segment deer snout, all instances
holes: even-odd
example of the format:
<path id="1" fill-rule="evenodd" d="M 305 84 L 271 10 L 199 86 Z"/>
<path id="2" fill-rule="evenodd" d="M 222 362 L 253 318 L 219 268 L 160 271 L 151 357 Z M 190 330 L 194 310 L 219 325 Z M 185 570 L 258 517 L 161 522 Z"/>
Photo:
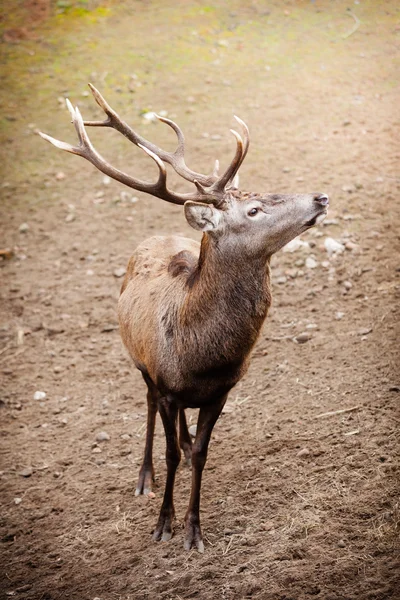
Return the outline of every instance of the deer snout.
<path id="1" fill-rule="evenodd" d="M 322 206 L 328 206 L 329 204 L 329 199 L 327 195 L 325 194 L 319 194 L 314 197 L 314 201 L 321 205 Z"/>

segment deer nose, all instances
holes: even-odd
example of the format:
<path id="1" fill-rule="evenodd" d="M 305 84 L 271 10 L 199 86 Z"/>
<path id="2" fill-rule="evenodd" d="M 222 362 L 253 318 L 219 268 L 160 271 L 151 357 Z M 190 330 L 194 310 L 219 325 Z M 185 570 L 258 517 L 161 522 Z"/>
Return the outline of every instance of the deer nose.
<path id="1" fill-rule="evenodd" d="M 329 199 L 327 195 L 325 194 L 319 194 L 315 196 L 314 199 L 317 203 L 323 206 L 328 206 L 329 204 Z"/>

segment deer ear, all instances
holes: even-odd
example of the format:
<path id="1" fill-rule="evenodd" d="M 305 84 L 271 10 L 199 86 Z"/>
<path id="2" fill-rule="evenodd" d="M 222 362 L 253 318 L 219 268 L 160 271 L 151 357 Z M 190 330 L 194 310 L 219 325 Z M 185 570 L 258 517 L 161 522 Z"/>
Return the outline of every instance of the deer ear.
<path id="1" fill-rule="evenodd" d="M 185 216 L 190 226 L 197 230 L 205 232 L 217 229 L 220 221 L 220 211 L 211 204 L 207 204 L 193 201 L 187 201 L 184 206 Z"/>

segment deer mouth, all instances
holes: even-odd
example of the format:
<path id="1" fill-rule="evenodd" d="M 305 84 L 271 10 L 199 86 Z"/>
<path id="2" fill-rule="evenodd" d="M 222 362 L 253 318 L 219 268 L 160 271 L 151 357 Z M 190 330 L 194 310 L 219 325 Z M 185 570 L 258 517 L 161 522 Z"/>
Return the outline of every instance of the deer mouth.
<path id="1" fill-rule="evenodd" d="M 308 228 L 312 227 L 322 222 L 327 214 L 327 210 L 326 209 L 324 210 L 313 217 L 304 224 Z"/>

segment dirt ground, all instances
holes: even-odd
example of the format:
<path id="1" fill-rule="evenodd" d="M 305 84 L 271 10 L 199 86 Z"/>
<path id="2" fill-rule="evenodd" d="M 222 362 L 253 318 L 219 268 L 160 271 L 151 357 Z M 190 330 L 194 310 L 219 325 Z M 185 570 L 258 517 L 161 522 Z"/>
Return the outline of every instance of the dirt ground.
<path id="1" fill-rule="evenodd" d="M 397 349 L 400 286 L 399 239 L 399 6 L 394 2 L 203 2 L 45 2 L 2 2 L 1 148 L 3 153 L 0 357 L 2 431 L 0 597 L 33 600 L 258 599 L 273 600 L 383 600 L 400 598 L 399 569 L 398 405 L 400 386 Z M 37 128 L 71 143 L 76 137 L 62 98 L 68 95 L 88 119 L 101 116 L 85 85 L 93 81 L 116 110 L 142 134 L 166 148 L 174 148 L 173 132 L 142 117 L 147 110 L 164 111 L 186 131 L 188 163 L 195 170 L 209 173 L 216 158 L 227 165 L 235 145 L 229 130 L 235 113 L 247 122 L 251 133 L 251 148 L 240 173 L 242 190 L 285 192 L 321 191 L 330 194 L 331 208 L 325 223 L 301 236 L 304 244 L 292 252 L 281 251 L 273 260 L 273 307 L 257 345 L 248 374 L 233 391 L 213 434 L 203 485 L 201 511 L 206 553 L 184 552 L 181 527 L 188 500 L 191 472 L 182 464 L 176 477 L 176 532 L 170 543 L 151 542 L 165 480 L 164 437 L 158 420 L 155 440 L 156 498 L 133 497 L 144 444 L 146 409 L 144 384 L 130 362 L 119 338 L 116 313 L 121 273 L 136 245 L 151 234 L 179 233 L 195 237 L 180 209 L 111 182 L 82 159 L 58 151 L 37 137 Z M 89 132 L 97 147 L 113 164 L 147 180 L 157 175 L 152 162 L 115 132 L 98 130 Z M 345 246 L 344 252 L 328 254 L 324 241 L 331 237 Z M 189 189 L 172 175 L 174 189 Z M 300 345 L 294 338 L 304 332 L 309 339 Z M 109 439 L 97 442 L 99 432 L 107 432 Z"/>

